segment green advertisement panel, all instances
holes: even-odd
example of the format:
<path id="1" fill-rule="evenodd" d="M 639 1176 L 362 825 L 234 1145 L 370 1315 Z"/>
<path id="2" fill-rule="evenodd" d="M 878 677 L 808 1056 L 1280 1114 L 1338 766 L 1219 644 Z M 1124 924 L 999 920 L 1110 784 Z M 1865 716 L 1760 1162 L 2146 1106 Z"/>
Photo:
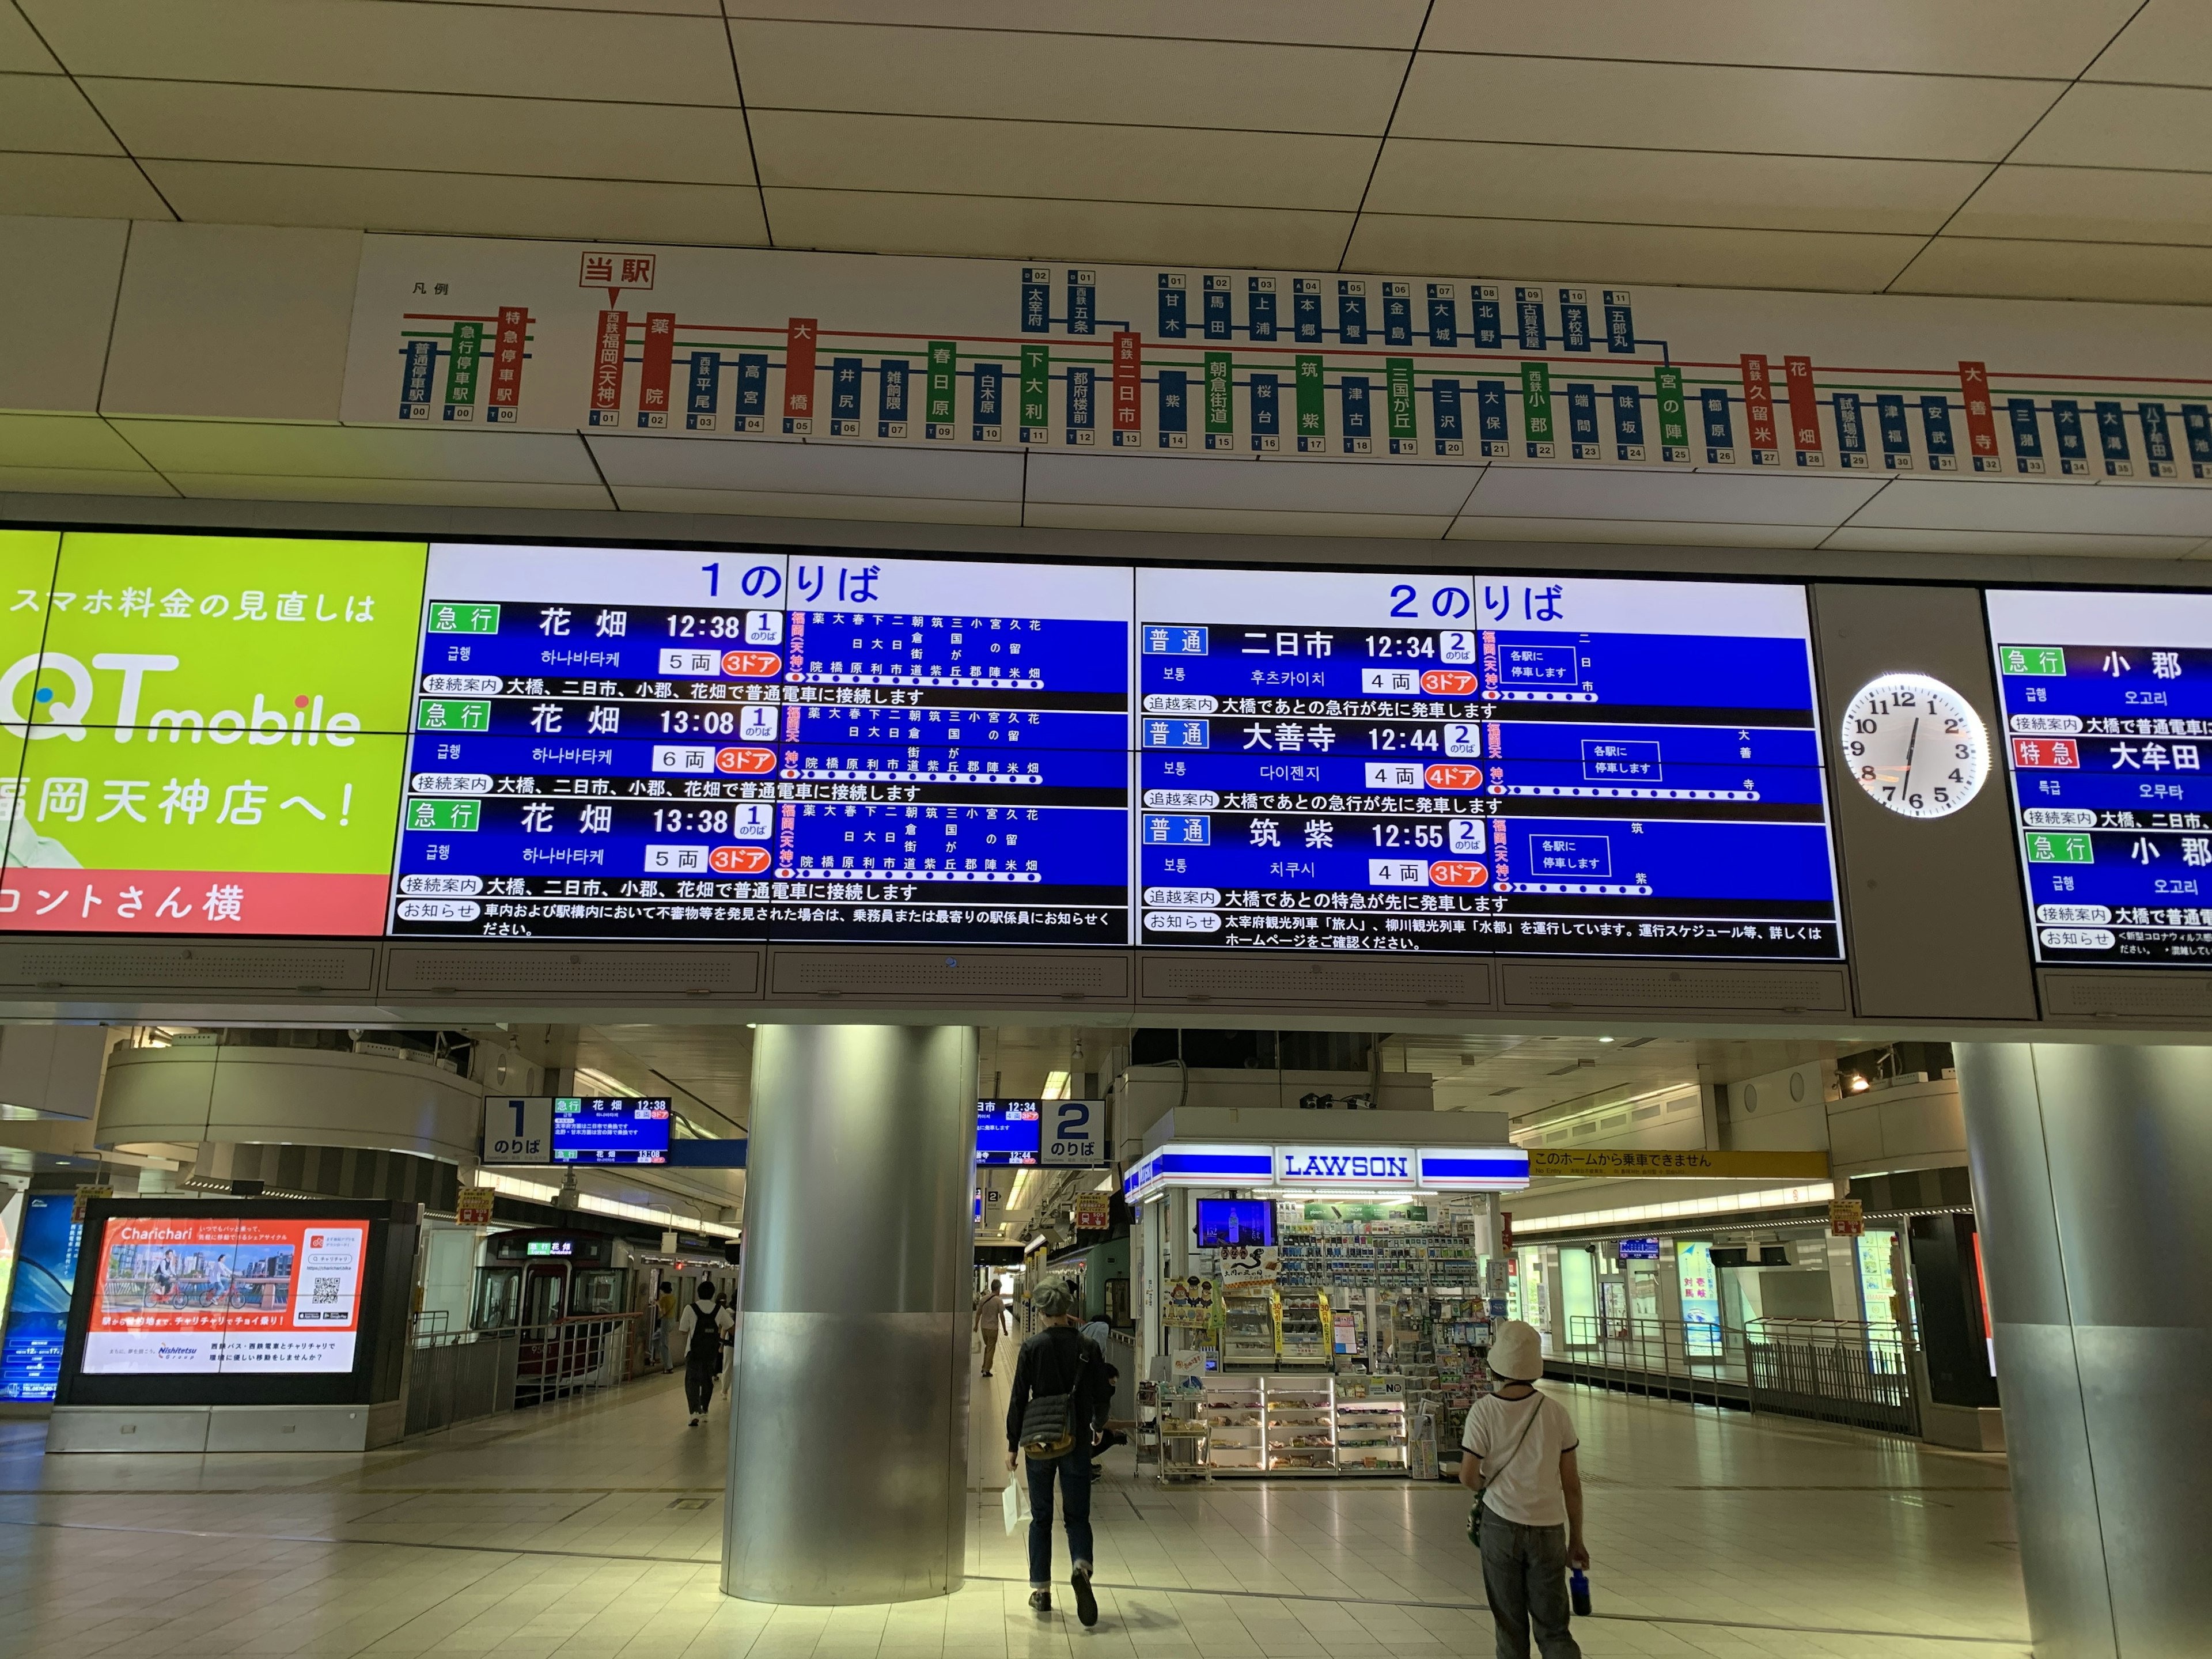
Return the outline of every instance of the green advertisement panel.
<path id="1" fill-rule="evenodd" d="M 13 746 L 0 929 L 367 935 L 381 933 L 404 770 L 426 544 L 67 532 L 37 609 L 38 634 L 9 611 L 0 669 L 0 719 Z M 33 567 L 12 548 L 0 547 L 25 573 Z M 20 605 L 30 583 L 11 581 Z"/>

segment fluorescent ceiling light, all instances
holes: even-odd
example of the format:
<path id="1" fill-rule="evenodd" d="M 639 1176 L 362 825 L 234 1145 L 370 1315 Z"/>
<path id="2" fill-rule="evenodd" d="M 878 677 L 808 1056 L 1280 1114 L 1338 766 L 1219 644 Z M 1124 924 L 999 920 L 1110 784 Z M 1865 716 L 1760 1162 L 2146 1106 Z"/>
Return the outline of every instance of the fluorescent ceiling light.
<path id="1" fill-rule="evenodd" d="M 1790 1207 L 1833 1200 L 1835 1186 L 1829 1181 L 1794 1187 L 1717 1194 L 1651 1204 L 1524 1219 L 1516 1214 L 1510 1228 L 1515 1237 L 1618 1224 L 1634 1224 L 1712 1216 L 1778 1207 Z"/>
<path id="2" fill-rule="evenodd" d="M 1046 1100 L 1056 1100 L 1070 1098 L 1071 1073 L 1064 1070 L 1055 1070 L 1048 1073 L 1041 1097 Z"/>
<path id="3" fill-rule="evenodd" d="M 664 1229 L 673 1228 L 731 1240 L 741 1238 L 741 1230 L 724 1224 L 710 1222 L 671 1212 L 607 1199 L 586 1192 L 579 1196 L 578 1208 L 598 1214 L 649 1223 Z M 489 1170 L 481 1170 L 475 1182 L 518 1200 L 549 1205 L 557 1201 L 560 1188 Z"/>

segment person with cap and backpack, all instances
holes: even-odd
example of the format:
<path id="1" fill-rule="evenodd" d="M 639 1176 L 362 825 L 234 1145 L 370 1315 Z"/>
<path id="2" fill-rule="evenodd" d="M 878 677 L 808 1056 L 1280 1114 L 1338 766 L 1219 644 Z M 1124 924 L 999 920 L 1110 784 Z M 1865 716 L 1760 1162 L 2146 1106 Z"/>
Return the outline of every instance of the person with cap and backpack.
<path id="1" fill-rule="evenodd" d="M 1467 1416 L 1459 1480 L 1478 1495 L 1470 1518 L 1470 1536 L 1479 1544 L 1486 1594 L 1494 1625 L 1496 1659 L 1530 1659 L 1532 1624 L 1541 1659 L 1580 1659 L 1581 1650 L 1571 1633 L 1567 1569 L 1587 1569 L 1582 1489 L 1577 1460 L 1577 1436 L 1565 1407 L 1533 1387 L 1543 1370 L 1537 1330 L 1520 1320 L 1506 1320 L 1494 1328 L 1487 1364 L 1497 1391 L 1477 1400 Z"/>
<path id="2" fill-rule="evenodd" d="M 1071 1580 L 1081 1624 L 1095 1626 L 1098 1612 L 1091 1583 L 1093 1540 L 1090 1513 L 1091 1449 L 1110 1410 L 1111 1396 L 1105 1361 L 1097 1345 L 1079 1330 L 1074 1295 L 1066 1284 L 1055 1281 L 1041 1288 L 1033 1302 L 1044 1327 L 1024 1340 L 1018 1353 L 1006 1421 L 1009 1472 L 1027 1455 L 1027 1479 L 1032 1511 L 1029 1542 L 1030 1607 L 1040 1613 L 1050 1611 L 1051 1534 L 1054 1484 L 1058 1479 L 1072 1562 Z"/>

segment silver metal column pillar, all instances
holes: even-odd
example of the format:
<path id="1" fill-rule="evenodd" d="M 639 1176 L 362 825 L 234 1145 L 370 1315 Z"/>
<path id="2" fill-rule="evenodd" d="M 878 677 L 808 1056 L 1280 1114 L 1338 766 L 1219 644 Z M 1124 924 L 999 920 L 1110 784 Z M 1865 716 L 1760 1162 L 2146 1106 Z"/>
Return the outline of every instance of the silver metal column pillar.
<path id="1" fill-rule="evenodd" d="M 949 1595 L 960 1587 L 964 1543 L 976 1041 L 967 1027 L 761 1026 L 755 1034 L 750 1136 L 722 1575 L 725 1593 L 757 1601 L 823 1605 L 878 1603 Z"/>
<path id="2" fill-rule="evenodd" d="M 2212 1623 L 2212 1575 L 2204 1571 L 2205 1538 L 2212 1535 L 2212 1048 L 1987 1043 L 1956 1046 L 2033 1637 L 2039 1659 L 2158 1659 L 2203 1653 Z"/>

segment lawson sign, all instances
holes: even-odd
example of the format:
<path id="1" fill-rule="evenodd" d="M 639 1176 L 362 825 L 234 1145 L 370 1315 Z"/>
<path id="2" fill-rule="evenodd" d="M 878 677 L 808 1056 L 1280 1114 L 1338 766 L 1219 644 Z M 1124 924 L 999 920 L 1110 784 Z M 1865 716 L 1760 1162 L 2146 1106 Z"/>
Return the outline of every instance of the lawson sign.
<path id="1" fill-rule="evenodd" d="M 1305 1188 L 1415 1186 L 1417 1167 L 1415 1152 L 1410 1148 L 1279 1146 L 1274 1148 L 1274 1177 L 1279 1185 Z"/>

